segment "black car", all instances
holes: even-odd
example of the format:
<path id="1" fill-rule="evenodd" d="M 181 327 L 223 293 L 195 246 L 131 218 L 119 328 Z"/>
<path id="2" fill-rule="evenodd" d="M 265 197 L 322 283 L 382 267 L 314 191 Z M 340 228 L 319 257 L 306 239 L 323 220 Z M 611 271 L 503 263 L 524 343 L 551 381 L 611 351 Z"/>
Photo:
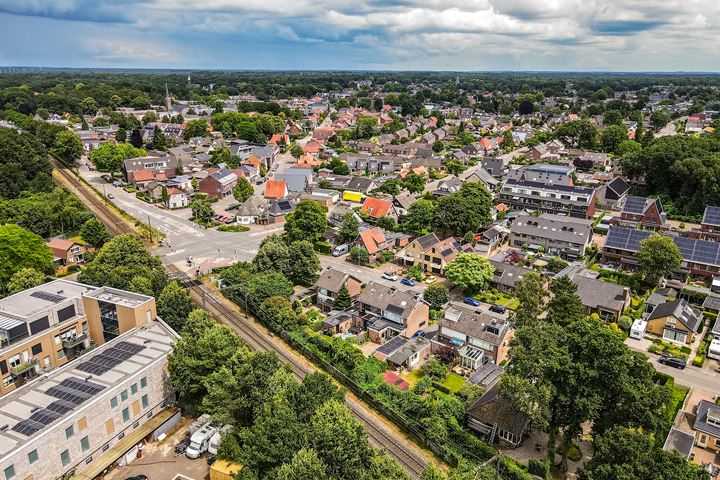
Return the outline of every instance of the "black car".
<path id="1" fill-rule="evenodd" d="M 137 476 L 128 477 L 124 480 L 148 480 L 148 477 L 144 475 L 135 475 Z"/>
<path id="2" fill-rule="evenodd" d="M 684 359 L 675 357 L 665 356 L 660 356 L 659 363 L 672 367 L 677 368 L 683 370 L 686 366 L 686 362 Z"/>
<path id="3" fill-rule="evenodd" d="M 489 310 L 495 313 L 504 314 L 506 311 L 506 307 L 505 307 L 501 305 L 494 305 L 490 307 Z"/>
<path id="4" fill-rule="evenodd" d="M 190 442 L 189 439 L 184 439 L 175 446 L 175 453 L 178 454 L 184 454 L 188 447 Z"/>
<path id="5" fill-rule="evenodd" d="M 216 456 L 211 454 L 207 456 L 207 461 L 206 459 L 207 465 L 211 465 L 215 463 L 216 459 Z"/>

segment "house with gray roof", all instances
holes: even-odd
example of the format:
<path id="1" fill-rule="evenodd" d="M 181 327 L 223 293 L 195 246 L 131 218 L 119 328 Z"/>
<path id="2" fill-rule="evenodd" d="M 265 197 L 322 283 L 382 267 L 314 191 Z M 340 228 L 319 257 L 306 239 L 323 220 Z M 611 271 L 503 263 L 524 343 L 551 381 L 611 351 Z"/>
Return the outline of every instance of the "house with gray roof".
<path id="1" fill-rule="evenodd" d="M 696 410 L 696 417 L 693 427 L 697 432 L 697 437 L 696 444 L 701 447 L 716 451 L 720 451 L 720 406 L 707 400 L 701 400 L 698 404 Z"/>
<path id="2" fill-rule="evenodd" d="M 501 292 L 509 293 L 514 290 L 516 282 L 522 280 L 528 273 L 532 272 L 532 270 L 510 263 L 501 262 L 490 260 L 491 265 L 495 268 L 491 282 L 490 280 L 491 285 Z"/>
<path id="3" fill-rule="evenodd" d="M 375 282 L 369 282 L 358 298 L 359 313 L 363 320 L 368 332 L 368 336 L 374 343 L 382 343 L 399 335 L 409 338 L 413 337 L 417 331 L 427 327 L 429 320 L 429 306 L 420 299 L 420 294 L 408 291 L 403 291 Z"/>
<path id="4" fill-rule="evenodd" d="M 546 253 L 568 259 L 576 259 L 583 255 L 585 251 L 592 241 L 592 221 L 553 214 L 544 214 L 538 217 L 527 215 L 520 215 L 512 222 L 510 237 L 510 245 L 519 248 L 525 246 L 532 251 L 544 250 Z"/>
<path id="5" fill-rule="evenodd" d="M 597 313 L 603 319 L 610 322 L 617 322 L 625 309 L 629 307 L 631 300 L 631 293 L 629 288 L 624 286 L 596 279 L 581 275 L 576 275 L 571 278 L 577 287 L 577 294 L 586 309 L 587 314 Z"/>
<path id="6" fill-rule="evenodd" d="M 275 180 L 285 180 L 289 192 L 305 192 L 312 180 L 312 169 L 308 168 L 289 168 L 283 172 L 275 175 Z"/>
<path id="7" fill-rule="evenodd" d="M 467 426 L 483 435 L 489 443 L 499 443 L 513 448 L 519 446 L 524 436 L 530 431 L 530 418 L 514 408 L 510 400 L 502 395 L 496 384 L 483 394 L 466 412 Z"/>
<path id="8" fill-rule="evenodd" d="M 647 318 L 647 332 L 660 336 L 666 341 L 683 345 L 692 343 L 693 336 L 697 334 L 702 323 L 703 316 L 701 311 L 689 305 L 687 301 L 683 299 L 678 299 L 657 306 Z"/>

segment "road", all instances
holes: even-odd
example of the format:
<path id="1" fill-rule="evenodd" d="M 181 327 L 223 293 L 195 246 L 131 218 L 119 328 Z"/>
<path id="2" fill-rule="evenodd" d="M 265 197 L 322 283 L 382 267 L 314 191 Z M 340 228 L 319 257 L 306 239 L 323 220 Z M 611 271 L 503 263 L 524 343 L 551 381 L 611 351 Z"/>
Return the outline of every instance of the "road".
<path id="1" fill-rule="evenodd" d="M 720 391 L 720 373 L 710 368 L 700 368 L 692 366 L 689 361 L 686 368 L 681 370 L 659 363 L 660 356 L 635 347 L 632 345 L 627 345 L 632 349 L 646 355 L 656 370 L 671 376 L 675 378 L 675 383 L 689 387 L 695 387 L 707 391 L 716 393 Z"/>

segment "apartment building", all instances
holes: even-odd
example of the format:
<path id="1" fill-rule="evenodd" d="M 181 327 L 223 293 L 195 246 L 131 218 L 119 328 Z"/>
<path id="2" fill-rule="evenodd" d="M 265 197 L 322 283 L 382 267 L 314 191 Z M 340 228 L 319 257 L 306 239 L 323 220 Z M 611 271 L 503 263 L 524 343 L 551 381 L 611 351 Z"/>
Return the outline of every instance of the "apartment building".
<path id="1" fill-rule="evenodd" d="M 95 478 L 121 457 L 131 458 L 137 455 L 137 445 L 150 436 L 154 438 L 179 419 L 179 412 L 166 407 L 175 398 L 167 376 L 167 357 L 178 335 L 161 321 L 152 321 L 139 328 L 135 328 L 96 348 L 81 358 L 64 365 L 0 398 L 0 471 L 3 479 L 41 480 L 63 478 Z"/>
<path id="2" fill-rule="evenodd" d="M 584 251 L 592 243 L 592 221 L 551 214 L 544 214 L 538 217 L 527 215 L 520 215 L 512 223 L 510 237 L 510 245 L 517 248 L 525 247 L 533 251 L 538 251 L 542 248 L 546 253 L 569 259 L 576 259 L 583 255 Z"/>
<path id="3" fill-rule="evenodd" d="M 10 296 L 0 300 L 0 375 L 2 379 L 0 386 L 0 396 L 7 394 L 43 373 L 64 365 L 93 347 L 104 343 L 132 329 L 156 319 L 155 299 L 151 297 L 106 287 L 99 288 L 65 280 L 55 280 Z"/>
<path id="4" fill-rule="evenodd" d="M 525 209 L 538 211 L 542 213 L 563 214 L 573 217 L 587 219 L 593 217 L 595 210 L 595 190 L 591 188 L 579 187 L 557 184 L 551 184 L 522 180 L 508 179 L 498 195 L 497 202 L 503 203 L 515 210 L 521 210 Z"/>

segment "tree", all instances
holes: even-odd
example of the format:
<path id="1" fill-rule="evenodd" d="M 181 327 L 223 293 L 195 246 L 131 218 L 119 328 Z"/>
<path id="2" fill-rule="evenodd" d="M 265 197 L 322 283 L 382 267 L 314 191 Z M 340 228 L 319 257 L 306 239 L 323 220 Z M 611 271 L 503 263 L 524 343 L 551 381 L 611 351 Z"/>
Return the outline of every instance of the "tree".
<path id="1" fill-rule="evenodd" d="M 209 200 L 202 198 L 198 198 L 190 202 L 190 206 L 192 213 L 192 215 L 197 222 L 202 223 L 208 223 L 212 218 L 214 214 L 213 210 L 212 205 Z"/>
<path id="2" fill-rule="evenodd" d="M 55 143 L 51 151 L 54 155 L 68 163 L 72 164 L 82 156 L 83 152 L 83 145 L 79 138 L 73 133 L 67 130 L 63 130 L 56 135 Z"/>
<path id="3" fill-rule="evenodd" d="M 460 253 L 445 266 L 445 277 L 455 285 L 462 287 L 467 294 L 476 293 L 487 287 L 489 282 L 493 276 L 494 268 L 490 262 L 484 258 L 474 254 L 468 253 Z"/>
<path id="4" fill-rule="evenodd" d="M 257 313 L 259 318 L 265 323 L 270 326 L 272 330 L 280 332 L 288 332 L 298 324 L 298 315 L 293 309 L 292 304 L 286 297 L 280 296 L 272 296 L 263 301 L 260 306 Z"/>
<path id="5" fill-rule="evenodd" d="M 6 287 L 7 291 L 11 295 L 42 284 L 45 282 L 46 276 L 45 274 L 38 271 L 31 267 L 27 267 L 19 270 L 12 275 Z"/>
<path id="6" fill-rule="evenodd" d="M 101 247 L 113 236 L 101 221 L 94 217 L 87 220 L 83 225 L 80 231 L 80 235 L 84 241 L 96 248 Z"/>
<path id="7" fill-rule="evenodd" d="M 360 245 L 356 245 L 351 248 L 349 254 L 349 260 L 359 265 L 367 265 L 369 261 L 369 256 L 368 252 L 366 248 Z"/>
<path id="8" fill-rule="evenodd" d="M 23 192 L 29 191 L 36 192 L 47 192 L 53 189 L 51 176 L 52 168 L 48 160 L 46 149 L 37 138 L 25 132 L 19 133 L 12 129 L 6 128 L 0 128 L 0 198 L 11 199 L 18 197 Z"/>
<path id="9" fill-rule="evenodd" d="M 315 480 L 326 476 L 327 465 L 319 459 L 316 451 L 312 449 L 302 448 L 294 454 L 291 462 L 282 465 L 274 476 L 275 480 Z"/>
<path id="10" fill-rule="evenodd" d="M 439 310 L 450 300 L 449 292 L 446 286 L 436 283 L 427 287 L 423 293 L 424 300 L 429 304 L 431 309 L 435 310 Z"/>
<path id="11" fill-rule="evenodd" d="M 311 420 L 309 428 L 309 436 L 318 455 L 327 465 L 327 476 L 341 480 L 354 480 L 360 478 L 370 459 L 371 450 L 368 446 L 366 432 L 358 421 L 354 419 L 348 408 L 337 400 L 330 400 L 321 406 Z"/>
<path id="12" fill-rule="evenodd" d="M 594 450 L 593 458 L 579 471 L 579 479 L 584 480 L 674 480 L 682 479 L 691 480 L 709 480 L 710 476 L 697 465 L 687 461 L 675 452 L 668 452 L 659 447 L 653 439 L 639 431 L 621 427 L 615 427 L 604 434 L 595 437 L 593 442 Z"/>
<path id="13" fill-rule="evenodd" d="M 268 273 L 255 275 L 248 281 L 247 288 L 247 294 L 249 301 L 258 306 L 268 298 L 276 296 L 285 297 L 289 297 L 293 292 L 293 284 L 283 274 L 276 272 L 270 272 Z"/>
<path id="14" fill-rule="evenodd" d="M 0 286 L 7 289 L 7 284 L 14 274 L 26 268 L 31 268 L 39 272 L 48 273 L 53 273 L 52 261 L 53 257 L 43 238 L 19 226 L 12 224 L 0 225 Z"/>
<path id="15" fill-rule="evenodd" d="M 604 126 L 618 126 L 623 124 L 623 115 L 620 111 L 616 110 L 609 110 L 604 113 L 603 122 Z"/>
<path id="16" fill-rule="evenodd" d="M 585 317 L 585 308 L 577 294 L 577 286 L 569 277 L 565 275 L 553 282 L 550 289 L 553 295 L 552 299 L 548 302 L 548 320 L 562 326 L 566 326 Z"/>
<path id="17" fill-rule="evenodd" d="M 355 212 L 349 211 L 344 214 L 342 218 L 342 223 L 339 232 L 339 236 L 342 242 L 351 242 L 355 240 L 359 235 L 359 229 L 360 223 Z"/>
<path id="18" fill-rule="evenodd" d="M 202 119 L 192 120 L 187 123 L 183 131 L 183 136 L 186 143 L 190 138 L 197 137 L 204 137 L 207 133 L 208 128 L 208 124 L 206 120 Z"/>
<path id="19" fill-rule="evenodd" d="M 412 173 L 407 174 L 402 183 L 405 189 L 406 189 L 411 193 L 420 193 L 424 190 L 425 186 L 425 177 L 422 175 L 410 172 Z"/>
<path id="20" fill-rule="evenodd" d="M 534 110 L 534 106 L 533 102 L 527 99 L 520 101 L 518 108 L 518 113 L 521 115 L 525 115 L 532 114 Z"/>
<path id="21" fill-rule="evenodd" d="M 391 458 L 385 453 L 373 451 L 368 466 L 361 479 L 364 480 L 409 480 L 407 473 Z"/>
<path id="22" fill-rule="evenodd" d="M 125 128 L 119 127 L 116 133 L 115 137 L 116 141 L 120 143 L 124 143 L 127 139 L 127 132 Z"/>
<path id="23" fill-rule="evenodd" d="M 312 243 L 306 240 L 292 242 L 289 248 L 289 256 L 290 264 L 289 277 L 297 284 L 301 284 L 308 285 L 313 283 L 317 277 L 317 272 L 321 269 L 321 265 Z"/>
<path id="24" fill-rule="evenodd" d="M 468 232 L 475 232 L 482 226 L 492 222 L 491 210 L 492 206 L 491 195 L 481 182 L 474 183 L 464 182 L 459 191 L 444 197 L 436 202 L 436 210 L 434 222 L 435 227 L 439 230 L 452 235 L 463 235 Z"/>
<path id="25" fill-rule="evenodd" d="M 657 110 L 650 115 L 650 121 L 652 124 L 655 131 L 658 131 L 665 127 L 670 121 L 670 116 L 663 110 Z"/>
<path id="26" fill-rule="evenodd" d="M 398 227 L 397 221 L 392 217 L 384 215 L 376 219 L 375 224 L 379 227 L 384 230 L 391 231 L 396 231 Z"/>
<path id="27" fill-rule="evenodd" d="M 422 473 L 421 480 L 447 480 L 447 476 L 446 476 L 436 467 L 434 463 L 430 462 L 426 468 Z"/>
<path id="28" fill-rule="evenodd" d="M 615 154 L 619 153 L 620 146 L 623 142 L 628 140 L 628 135 L 627 128 L 623 125 L 612 125 L 605 128 L 600 135 L 600 141 L 603 151 Z"/>
<path id="29" fill-rule="evenodd" d="M 179 396 L 187 401 L 200 402 L 207 390 L 204 382 L 211 374 L 227 364 L 243 345 L 239 337 L 232 332 L 229 328 L 215 321 L 209 313 L 203 310 L 194 310 L 189 315 L 181 336 L 173 345 L 173 349 L 168 359 L 168 365 L 171 376 L 171 381 Z"/>
<path id="30" fill-rule="evenodd" d="M 177 281 L 172 281 L 163 289 L 157 300 L 157 314 L 177 332 L 181 332 L 189 316 L 194 308 L 194 303 L 186 291 L 181 287 Z"/>
<path id="31" fill-rule="evenodd" d="M 545 280 L 537 272 L 528 272 L 523 278 L 515 282 L 514 293 L 519 302 L 518 306 L 514 314 L 514 321 L 517 326 L 527 325 L 536 320 L 543 310 L 545 301 L 548 295 L 545 285 Z"/>
<path id="32" fill-rule="evenodd" d="M 294 143 L 290 146 L 289 150 L 292 156 L 297 159 L 301 157 L 303 154 L 303 150 L 301 146 L 296 143 Z"/>
<path id="33" fill-rule="evenodd" d="M 410 205 L 407 215 L 402 217 L 401 225 L 404 232 L 413 235 L 422 235 L 430 229 L 435 219 L 436 213 L 435 203 L 429 200 L 421 199 Z"/>
<path id="34" fill-rule="evenodd" d="M 150 149 L 163 151 L 167 150 L 167 140 L 164 133 L 160 129 L 156 124 L 153 130 L 153 134 L 152 139 L 149 143 L 148 146 Z"/>
<path id="35" fill-rule="evenodd" d="M 352 300 L 348 290 L 347 286 L 344 282 L 339 290 L 337 295 L 333 303 L 333 309 L 338 310 L 344 310 L 350 307 Z"/>
<path id="36" fill-rule="evenodd" d="M 130 137 L 128 141 L 130 145 L 136 148 L 139 148 L 143 146 L 143 141 L 142 136 L 139 129 L 136 128 L 131 131 Z"/>
<path id="37" fill-rule="evenodd" d="M 151 280 L 144 276 L 140 275 L 136 275 L 131 278 L 126 288 L 129 291 L 143 295 L 150 296 L 154 295 L 153 285 Z"/>
<path id="38" fill-rule="evenodd" d="M 233 196 L 238 202 L 243 203 L 253 195 L 254 191 L 252 184 L 245 178 L 239 178 L 238 182 L 233 190 Z"/>
<path id="39" fill-rule="evenodd" d="M 568 122 L 562 123 L 555 128 L 554 135 L 565 144 L 572 147 L 581 148 L 593 148 L 597 134 L 597 130 L 593 124 L 587 120 L 573 120 Z"/>
<path id="40" fill-rule="evenodd" d="M 327 228 L 327 219 L 326 217 L 327 209 L 316 202 L 308 200 L 305 200 L 298 203 L 294 211 L 287 215 L 284 228 L 289 240 L 291 243 L 297 240 L 307 240 L 313 242 L 320 240 L 324 234 Z"/>
<path id="41" fill-rule="evenodd" d="M 443 142 L 438 140 L 433 143 L 432 148 L 433 152 L 438 153 L 442 152 L 444 149 L 445 148 Z"/>
<path id="42" fill-rule="evenodd" d="M 270 236 L 265 239 L 260 246 L 258 252 L 251 262 L 256 272 L 263 273 L 273 271 L 281 273 L 286 276 L 289 276 L 291 271 L 291 258 L 288 246 L 279 236 Z"/>
<path id="43" fill-rule="evenodd" d="M 89 153 L 89 159 L 98 170 L 106 172 L 118 172 L 121 170 L 124 160 L 144 156 L 148 153 L 142 149 L 136 148 L 129 144 L 120 144 L 104 143 Z"/>
<path id="44" fill-rule="evenodd" d="M 669 275 L 681 265 L 682 261 L 682 255 L 677 246 L 670 236 L 655 233 L 641 242 L 638 254 L 638 259 L 640 266 L 640 270 L 648 282 L 654 285 L 662 278 Z"/>

